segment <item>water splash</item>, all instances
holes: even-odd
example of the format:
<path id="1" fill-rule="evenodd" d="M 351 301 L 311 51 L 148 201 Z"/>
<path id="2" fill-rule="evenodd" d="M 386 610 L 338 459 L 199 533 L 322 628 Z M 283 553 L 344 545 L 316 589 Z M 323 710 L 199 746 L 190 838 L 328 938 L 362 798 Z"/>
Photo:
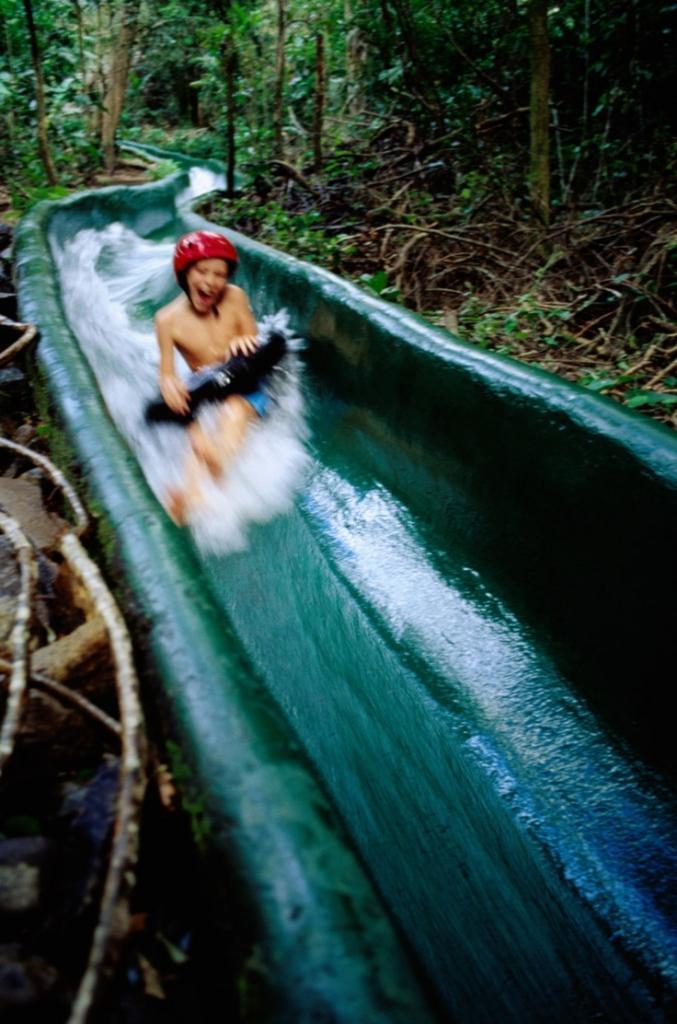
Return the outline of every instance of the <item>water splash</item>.
<path id="1" fill-rule="evenodd" d="M 524 828 L 536 835 L 558 863 L 562 872 L 620 938 L 672 987 L 677 985 L 677 908 L 674 885 L 677 874 L 677 848 L 674 805 L 660 782 L 617 746 L 558 672 L 514 614 L 490 593 L 475 574 L 463 571 L 448 578 L 433 564 L 409 511 L 381 485 L 361 491 L 331 469 L 317 467 L 303 504 L 320 528 L 346 578 L 386 624 L 391 637 L 436 672 L 439 704 L 464 709 L 448 715 L 448 724 Z"/>
<path id="2" fill-rule="evenodd" d="M 225 189 L 225 174 L 212 171 L 205 167 L 196 166 L 189 169 L 189 187 L 178 196 L 176 205 L 179 210 L 189 209 L 194 204 L 195 200 L 216 191 L 221 191 Z"/>
<path id="3" fill-rule="evenodd" d="M 149 485 L 161 502 L 169 488 L 182 484 L 188 444 L 184 428 L 166 424 L 150 426 L 144 420 L 145 404 L 157 395 L 159 354 L 152 324 L 152 313 L 176 291 L 170 266 L 174 242 L 150 242 L 117 222 L 102 230 L 84 229 L 62 247 L 53 239 L 51 248 L 60 274 L 64 309 L 70 326 L 92 368 L 112 419 L 138 458 Z M 203 505 L 192 514 L 189 524 L 199 545 L 205 550 L 227 552 L 245 546 L 248 525 L 265 521 L 288 509 L 303 477 L 308 462 L 305 447 L 306 430 L 298 364 L 292 354 L 285 361 L 286 369 L 276 375 L 273 410 L 250 428 L 247 439 L 226 477 L 205 484 Z M 287 314 L 283 311 L 260 322 L 261 332 L 288 330 Z M 184 379 L 189 371 L 184 361 L 177 355 L 177 371 Z M 199 415 L 208 425 L 213 412 L 207 409 Z"/>

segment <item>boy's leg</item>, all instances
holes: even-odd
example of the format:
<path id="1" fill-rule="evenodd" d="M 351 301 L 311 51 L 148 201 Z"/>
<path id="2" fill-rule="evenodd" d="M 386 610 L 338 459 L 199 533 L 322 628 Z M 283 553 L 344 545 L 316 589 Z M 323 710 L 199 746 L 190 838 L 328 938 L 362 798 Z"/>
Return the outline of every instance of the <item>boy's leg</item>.
<path id="1" fill-rule="evenodd" d="M 203 485 L 207 471 L 214 477 L 221 475 L 236 455 L 244 440 L 249 425 L 258 418 L 258 414 L 247 400 L 238 395 L 232 395 L 224 402 L 219 414 L 215 432 L 208 435 L 198 423 L 191 424 L 189 431 L 191 446 L 185 469 L 185 486 L 180 489 L 173 489 L 168 492 L 167 508 L 170 515 L 178 524 L 184 524 L 190 509 L 203 499 Z"/>
<path id="2" fill-rule="evenodd" d="M 207 433 L 199 422 L 195 421 L 188 428 L 188 434 L 193 454 L 215 477 L 220 471 L 220 453 L 215 439 Z"/>
<path id="3" fill-rule="evenodd" d="M 218 475 L 226 469 L 236 455 L 244 441 L 249 425 L 259 418 L 258 414 L 250 403 L 242 395 L 232 395 L 223 403 L 219 415 L 216 432 L 213 438 L 213 442 L 218 454 L 218 468 L 214 475 Z"/>
<path id="4" fill-rule="evenodd" d="M 258 418 L 258 414 L 246 399 L 238 395 L 232 395 L 222 404 L 215 430 L 208 434 L 198 422 L 194 422 L 188 429 L 192 450 L 196 456 L 215 477 L 221 474 L 237 452 L 243 442 L 249 424 Z"/>
<path id="5" fill-rule="evenodd" d="M 178 525 L 185 525 L 190 509 L 199 504 L 203 499 L 203 487 L 210 475 L 205 463 L 191 450 L 188 455 L 184 469 L 184 481 L 182 486 L 168 488 L 165 505 L 169 515 Z"/>

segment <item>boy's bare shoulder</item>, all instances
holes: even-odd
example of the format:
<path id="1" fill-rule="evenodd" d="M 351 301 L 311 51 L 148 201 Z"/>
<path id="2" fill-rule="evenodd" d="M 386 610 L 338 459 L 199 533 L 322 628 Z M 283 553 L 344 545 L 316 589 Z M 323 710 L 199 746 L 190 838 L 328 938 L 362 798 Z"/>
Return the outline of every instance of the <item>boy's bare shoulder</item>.
<path id="1" fill-rule="evenodd" d="M 242 305 L 244 304 L 249 305 L 249 301 L 246 292 L 239 286 L 229 282 L 225 293 L 220 305 Z"/>
<path id="2" fill-rule="evenodd" d="M 183 296 L 178 296 L 177 298 L 157 311 L 154 318 L 157 326 L 167 326 L 172 324 L 179 319 L 183 311 Z"/>

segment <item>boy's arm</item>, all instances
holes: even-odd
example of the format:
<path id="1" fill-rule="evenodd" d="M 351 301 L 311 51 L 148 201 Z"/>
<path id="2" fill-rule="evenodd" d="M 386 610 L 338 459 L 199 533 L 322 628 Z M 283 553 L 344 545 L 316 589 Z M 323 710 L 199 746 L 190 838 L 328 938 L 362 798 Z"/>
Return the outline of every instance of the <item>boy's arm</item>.
<path id="1" fill-rule="evenodd" d="M 179 413 L 187 413 L 189 409 L 189 396 L 188 389 L 176 374 L 174 359 L 174 345 L 171 318 L 165 315 L 162 309 L 155 317 L 156 335 L 160 351 L 159 385 L 162 398 L 172 411 Z"/>
<path id="2" fill-rule="evenodd" d="M 237 303 L 236 312 L 237 333 L 230 341 L 230 354 L 234 356 L 239 354 L 248 355 L 255 351 L 258 346 L 257 334 L 258 330 L 246 293 L 242 289 L 231 287 L 234 301 Z"/>

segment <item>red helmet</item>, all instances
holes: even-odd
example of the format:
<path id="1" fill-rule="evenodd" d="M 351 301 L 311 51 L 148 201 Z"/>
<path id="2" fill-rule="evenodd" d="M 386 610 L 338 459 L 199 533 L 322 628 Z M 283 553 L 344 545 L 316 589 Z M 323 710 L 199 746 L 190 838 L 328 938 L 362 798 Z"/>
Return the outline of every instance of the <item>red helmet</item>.
<path id="1" fill-rule="evenodd" d="M 231 275 L 237 266 L 238 258 L 236 250 L 230 241 L 223 235 L 209 231 L 195 231 L 184 236 L 177 242 L 174 253 L 173 264 L 174 270 L 179 282 L 183 286 L 182 276 L 192 263 L 202 259 L 217 258 L 225 260 L 228 264 Z"/>

